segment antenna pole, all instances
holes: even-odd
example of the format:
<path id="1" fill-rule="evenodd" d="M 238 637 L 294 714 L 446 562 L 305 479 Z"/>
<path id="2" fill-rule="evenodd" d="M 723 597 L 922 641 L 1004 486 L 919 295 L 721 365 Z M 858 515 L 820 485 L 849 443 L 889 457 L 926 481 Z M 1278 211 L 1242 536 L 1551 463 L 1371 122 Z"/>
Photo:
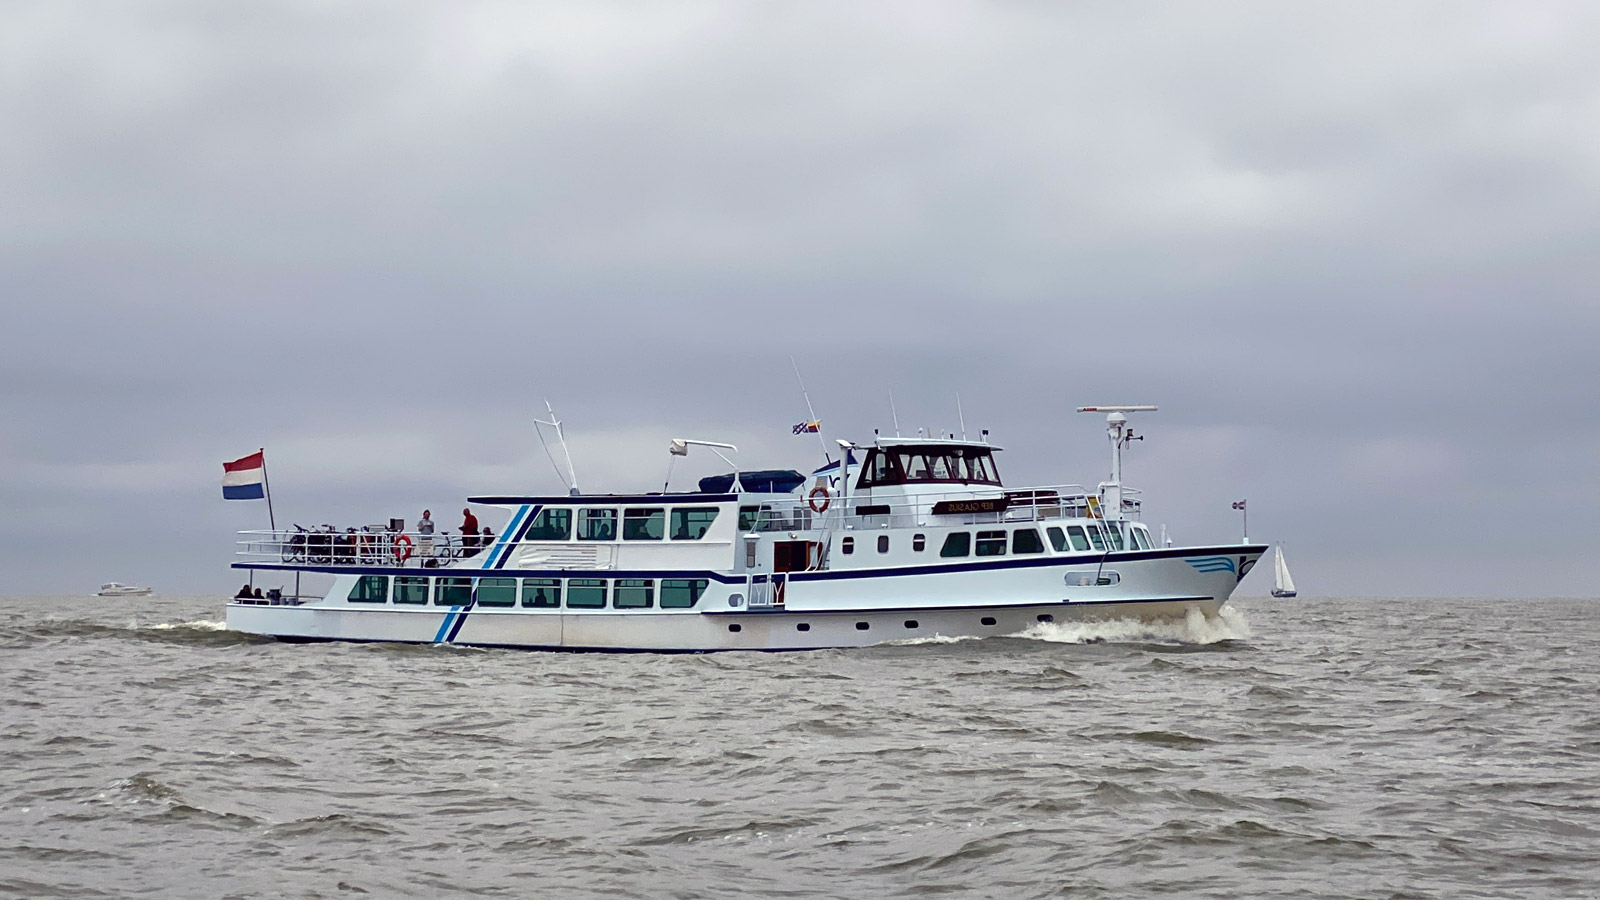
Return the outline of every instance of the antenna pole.
<path id="1" fill-rule="evenodd" d="M 546 405 L 550 415 L 550 421 L 534 419 L 535 425 L 548 425 L 555 429 L 564 452 L 568 467 L 568 476 L 564 479 L 568 482 L 569 494 L 575 496 L 580 494 L 570 451 L 565 439 L 562 424 L 556 417 L 547 398 Z M 544 440 L 542 432 L 536 429 L 545 450 L 559 476 L 561 475 L 559 469 Z"/>
<path id="2" fill-rule="evenodd" d="M 900 437 L 900 429 L 892 391 L 891 389 L 889 392 L 889 400 L 891 407 L 892 420 L 896 431 L 896 438 Z"/>
<path id="3" fill-rule="evenodd" d="M 821 422 L 816 415 L 796 362 L 795 358 L 791 353 L 791 364 L 795 373 L 807 407 L 809 417 L 808 422 Z M 832 461 L 827 451 L 827 446 L 820 429 L 820 423 L 817 434 L 825 464 Z"/>
<path id="4" fill-rule="evenodd" d="M 958 419 L 961 429 L 962 439 L 966 440 L 967 436 L 964 419 L 964 414 L 959 393 L 957 391 L 956 399 L 958 410 Z"/>

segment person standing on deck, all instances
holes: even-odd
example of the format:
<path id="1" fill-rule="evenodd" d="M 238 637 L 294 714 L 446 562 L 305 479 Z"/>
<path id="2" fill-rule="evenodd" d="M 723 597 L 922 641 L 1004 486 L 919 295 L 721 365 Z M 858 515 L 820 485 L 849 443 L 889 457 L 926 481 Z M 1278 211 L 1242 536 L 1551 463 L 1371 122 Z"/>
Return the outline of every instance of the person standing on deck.
<path id="1" fill-rule="evenodd" d="M 464 519 L 461 528 L 462 535 L 463 555 L 469 557 L 475 555 L 479 546 L 479 522 L 468 507 L 462 510 Z"/>
<path id="2" fill-rule="evenodd" d="M 418 536 L 417 547 L 418 555 L 424 566 L 433 565 L 433 535 L 435 531 L 435 525 L 431 517 L 431 511 L 425 509 L 416 527 Z"/>

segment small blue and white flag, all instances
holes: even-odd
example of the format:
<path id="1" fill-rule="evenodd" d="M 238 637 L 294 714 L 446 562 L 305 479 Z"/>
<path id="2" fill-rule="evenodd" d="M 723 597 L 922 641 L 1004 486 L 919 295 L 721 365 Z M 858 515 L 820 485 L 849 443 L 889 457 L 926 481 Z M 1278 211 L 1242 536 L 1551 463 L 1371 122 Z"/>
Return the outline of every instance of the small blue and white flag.
<path id="1" fill-rule="evenodd" d="M 230 462 L 223 462 L 224 473 L 222 487 L 224 499 L 236 500 L 264 499 L 265 493 L 264 450 Z"/>

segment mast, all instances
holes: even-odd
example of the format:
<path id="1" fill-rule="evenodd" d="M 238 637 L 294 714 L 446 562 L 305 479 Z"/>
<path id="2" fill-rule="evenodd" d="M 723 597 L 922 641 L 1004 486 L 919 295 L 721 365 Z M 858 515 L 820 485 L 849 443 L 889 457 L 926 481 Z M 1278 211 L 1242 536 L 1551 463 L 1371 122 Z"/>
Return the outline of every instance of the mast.
<path id="1" fill-rule="evenodd" d="M 1122 497 L 1121 455 L 1124 444 L 1134 440 L 1142 440 L 1142 436 L 1136 437 L 1128 423 L 1125 413 L 1149 411 L 1156 411 L 1158 407 L 1154 405 L 1125 405 L 1121 406 L 1088 406 L 1076 408 L 1079 413 L 1107 412 L 1107 432 L 1111 445 L 1111 471 L 1109 480 L 1100 484 L 1102 518 L 1110 520 L 1124 520 Z"/>

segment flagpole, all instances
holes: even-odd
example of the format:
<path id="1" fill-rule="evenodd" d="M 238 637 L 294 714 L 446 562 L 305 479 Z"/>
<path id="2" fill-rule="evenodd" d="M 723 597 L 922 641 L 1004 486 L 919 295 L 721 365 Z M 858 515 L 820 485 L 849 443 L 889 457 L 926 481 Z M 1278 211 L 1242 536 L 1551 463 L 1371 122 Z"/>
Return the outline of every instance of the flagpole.
<path id="1" fill-rule="evenodd" d="M 270 492 L 270 482 L 267 476 L 267 472 L 263 447 L 258 450 L 262 458 L 262 463 L 263 485 L 269 510 L 269 524 L 272 531 L 276 532 L 275 519 Z"/>

